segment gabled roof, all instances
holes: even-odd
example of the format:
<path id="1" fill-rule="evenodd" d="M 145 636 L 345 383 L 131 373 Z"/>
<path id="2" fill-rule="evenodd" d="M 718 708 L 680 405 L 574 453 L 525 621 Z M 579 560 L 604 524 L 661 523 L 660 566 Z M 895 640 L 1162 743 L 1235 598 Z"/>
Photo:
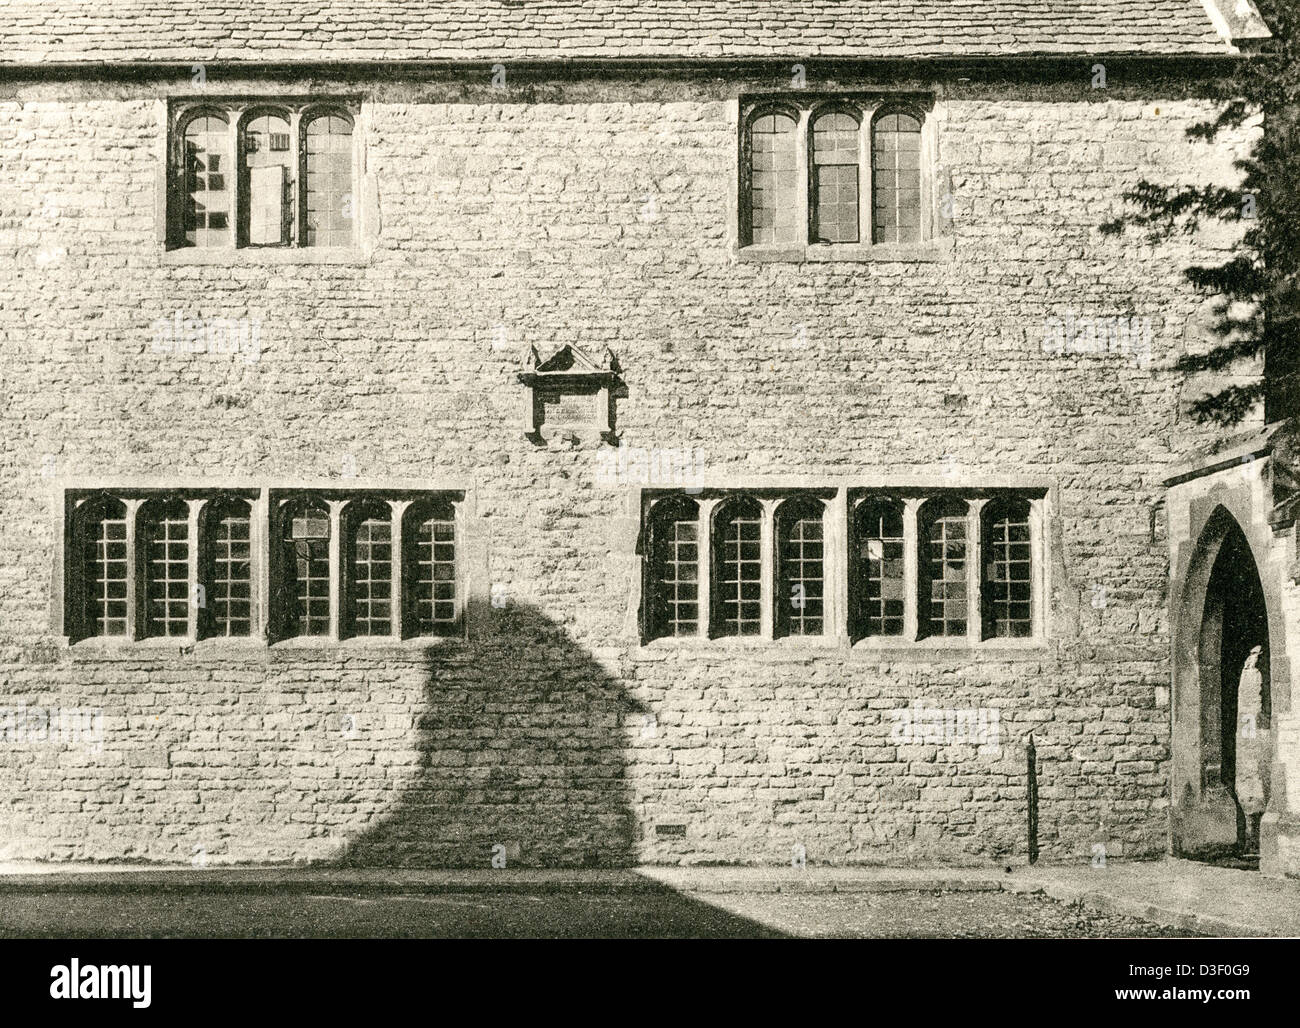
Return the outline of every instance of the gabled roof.
<path id="1" fill-rule="evenodd" d="M 903 59 L 1052 55 L 1197 55 L 1234 53 L 1234 41 L 1268 36 L 1250 0 L 0 0 L 0 65 L 101 62 L 305 62 L 596 59 L 824 58 Z"/>

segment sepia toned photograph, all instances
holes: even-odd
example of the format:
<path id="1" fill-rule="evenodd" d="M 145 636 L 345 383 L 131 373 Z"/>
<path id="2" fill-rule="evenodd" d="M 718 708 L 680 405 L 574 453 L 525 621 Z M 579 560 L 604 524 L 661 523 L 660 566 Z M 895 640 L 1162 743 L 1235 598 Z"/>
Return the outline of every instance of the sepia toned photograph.
<path id="1" fill-rule="evenodd" d="M 1001 959 L 995 940 L 1093 940 L 1100 1000 L 1248 1001 L 1269 985 L 1224 940 L 1300 937 L 1300 664 L 1300 4 L 1293 0 L 135 0 L 0 0 L 0 948 L 44 960 L 33 976 L 0 968 L 34 996 L 164 1010 L 160 940 L 591 939 L 960 940 L 940 960 Z"/>

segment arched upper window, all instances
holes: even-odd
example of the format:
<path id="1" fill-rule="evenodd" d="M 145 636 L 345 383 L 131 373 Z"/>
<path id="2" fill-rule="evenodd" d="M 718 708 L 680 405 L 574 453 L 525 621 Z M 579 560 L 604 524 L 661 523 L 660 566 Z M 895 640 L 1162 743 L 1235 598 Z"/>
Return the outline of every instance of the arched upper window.
<path id="1" fill-rule="evenodd" d="M 348 246 L 353 239 L 352 152 L 353 120 L 342 112 L 327 111 L 312 115 L 305 123 L 303 152 L 304 170 L 304 223 L 303 246 Z"/>
<path id="2" fill-rule="evenodd" d="M 89 503 L 79 514 L 81 543 L 82 585 L 84 605 L 82 631 L 89 636 L 123 636 L 127 633 L 128 571 L 126 507 L 120 500 L 104 498 Z"/>
<path id="3" fill-rule="evenodd" d="M 650 570 L 650 637 L 696 635 L 699 630 L 699 507 L 695 501 L 685 497 L 674 497 L 657 502 L 651 512 L 649 531 Z"/>
<path id="4" fill-rule="evenodd" d="M 392 517 L 391 508 L 383 501 L 362 502 L 348 513 L 348 530 L 346 630 L 348 634 L 360 636 L 385 636 L 392 634 L 392 592 L 393 580 Z"/>
<path id="5" fill-rule="evenodd" d="M 410 556 L 406 564 L 409 622 L 413 634 L 420 636 L 455 635 L 459 626 L 459 598 L 457 594 L 456 555 L 457 540 L 454 508 L 449 501 L 417 504 L 407 511 L 404 537 Z"/>
<path id="6" fill-rule="evenodd" d="M 361 150 L 357 143 L 359 106 L 330 98 L 296 100 L 281 98 L 251 105 L 242 102 L 210 100 L 176 112 L 169 138 L 167 246 L 348 248 L 356 244 L 358 219 L 355 202 Z"/>
<path id="7" fill-rule="evenodd" d="M 782 111 L 766 111 L 750 119 L 748 141 L 749 177 L 749 221 L 748 242 L 756 244 L 792 243 L 798 239 L 798 167 L 796 118 Z"/>
<path id="8" fill-rule="evenodd" d="M 145 560 L 145 613 L 144 636 L 149 637 L 187 636 L 189 631 L 189 560 L 190 548 L 188 504 L 180 499 L 151 501 L 142 508 L 140 519 L 141 538 Z"/>
<path id="9" fill-rule="evenodd" d="M 282 632 L 291 636 L 324 636 L 330 633 L 330 515 L 324 505 L 314 501 L 303 501 L 287 509 L 283 522 L 284 559 L 282 563 Z"/>
<path id="10" fill-rule="evenodd" d="M 289 120 L 282 111 L 257 111 L 244 118 L 239 135 L 240 214 L 239 221 L 240 244 L 246 246 L 279 246 L 289 243 L 293 218 L 293 189 L 294 173 Z"/>
<path id="11" fill-rule="evenodd" d="M 197 247 L 229 246 L 230 242 L 231 180 L 229 176 L 230 146 L 229 121 L 219 112 L 202 112 L 191 117 L 184 125 L 182 134 L 183 166 L 181 229 L 185 244 Z"/>
<path id="12" fill-rule="evenodd" d="M 205 513 L 207 547 L 204 580 L 204 635 L 225 637 L 244 637 L 250 635 L 252 626 L 251 523 L 251 508 L 248 501 L 237 497 L 223 497 L 214 501 Z"/>
<path id="13" fill-rule="evenodd" d="M 922 510 L 920 541 L 920 587 L 919 592 L 920 626 L 924 635 L 939 637 L 958 637 L 967 635 L 968 613 L 967 562 L 970 556 L 966 503 L 955 499 L 942 499 L 928 502 Z"/>
<path id="14" fill-rule="evenodd" d="M 1022 638 L 1033 635 L 1032 550 L 1030 528 L 1030 503 L 1022 499 L 1006 499 L 990 503 L 983 512 L 984 578 L 982 588 L 984 631 L 986 637 Z"/>
<path id="15" fill-rule="evenodd" d="M 816 498 L 806 497 L 790 500 L 780 508 L 777 518 L 778 581 L 776 604 L 778 634 L 795 636 L 820 635 L 824 632 L 825 577 L 824 552 L 824 504 Z"/>
<path id="16" fill-rule="evenodd" d="M 811 154 L 810 185 L 812 196 L 812 242 L 852 243 L 860 240 L 859 198 L 860 170 L 860 124 L 856 116 L 846 111 L 832 110 L 816 116 L 811 129 Z"/>
<path id="17" fill-rule="evenodd" d="M 715 558 L 716 634 L 724 636 L 760 635 L 762 600 L 762 558 L 761 553 L 762 509 L 759 502 L 749 497 L 739 497 L 723 504 L 715 515 Z"/>
<path id="18" fill-rule="evenodd" d="M 864 501 L 856 510 L 858 633 L 869 636 L 899 636 L 903 634 L 906 597 L 906 585 L 904 567 L 904 510 L 901 501 L 889 499 Z"/>
<path id="19" fill-rule="evenodd" d="M 874 116 L 872 131 L 873 240 L 877 243 L 913 243 L 921 240 L 921 121 L 911 114 L 887 109 Z"/>

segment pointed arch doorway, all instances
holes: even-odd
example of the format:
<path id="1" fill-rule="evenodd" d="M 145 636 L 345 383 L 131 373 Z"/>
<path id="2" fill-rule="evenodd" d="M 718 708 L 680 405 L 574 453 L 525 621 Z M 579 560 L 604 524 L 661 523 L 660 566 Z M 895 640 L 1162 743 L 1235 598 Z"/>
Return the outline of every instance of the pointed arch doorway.
<path id="1" fill-rule="evenodd" d="M 1271 754 L 1270 636 L 1268 606 L 1255 557 L 1248 538 L 1232 514 L 1219 505 L 1208 518 L 1188 567 L 1174 623 L 1174 758 L 1172 848 L 1178 856 L 1257 865 L 1260 804 L 1255 789 L 1266 790 Z"/>

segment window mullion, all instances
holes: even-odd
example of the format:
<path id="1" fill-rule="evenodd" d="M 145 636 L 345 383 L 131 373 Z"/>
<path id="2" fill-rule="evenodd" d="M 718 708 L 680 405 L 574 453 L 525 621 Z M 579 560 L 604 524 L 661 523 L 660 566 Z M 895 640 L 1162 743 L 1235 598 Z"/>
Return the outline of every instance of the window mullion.
<path id="1" fill-rule="evenodd" d="M 330 569 L 330 638 L 336 642 L 342 639 L 342 624 L 344 600 L 347 578 L 343 566 L 345 550 L 342 534 L 345 510 L 348 505 L 347 501 L 329 500 L 328 505 L 330 520 L 329 559 Z"/>
<path id="2" fill-rule="evenodd" d="M 874 109 L 863 109 L 859 111 L 861 119 L 859 126 L 859 190 L 858 201 L 859 245 L 868 246 L 874 242 L 874 195 L 872 171 L 872 146 Z"/>
<path id="3" fill-rule="evenodd" d="M 294 178 L 290 192 L 293 209 L 290 221 L 290 237 L 288 241 L 289 248 L 296 248 L 302 245 L 302 232 L 301 227 L 304 208 L 304 198 L 305 182 L 302 141 L 300 136 L 301 114 L 297 109 L 291 109 L 288 114 L 291 153 L 290 166 Z"/>
<path id="4" fill-rule="evenodd" d="M 390 546 L 391 632 L 395 641 L 400 641 L 406 633 L 405 618 L 406 605 L 404 601 L 405 589 L 406 549 L 403 532 L 405 515 L 412 502 L 407 500 L 389 500 L 388 505 L 391 512 Z"/>
<path id="5" fill-rule="evenodd" d="M 812 157 L 809 136 L 811 111 L 805 108 L 800 111 L 796 129 L 796 145 L 797 189 L 796 198 L 800 243 L 806 246 L 812 241 L 810 192 L 812 175 L 811 166 Z"/>
<path id="6" fill-rule="evenodd" d="M 967 553 L 966 572 L 967 594 L 967 641 L 973 645 L 982 641 L 984 632 L 981 596 L 983 551 L 982 530 L 982 512 L 988 501 L 982 498 L 969 500 L 967 516 Z"/>
<path id="7" fill-rule="evenodd" d="M 850 556 L 849 533 L 849 501 L 847 488 L 840 487 L 833 498 L 824 500 L 824 522 L 826 526 L 823 554 L 823 571 L 825 603 L 823 633 L 834 637 L 838 644 L 844 645 L 850 636 L 849 619 L 849 570 Z"/>
<path id="8" fill-rule="evenodd" d="M 776 567 L 777 551 L 775 535 L 775 513 L 779 500 L 765 498 L 760 501 L 762 509 L 760 543 L 760 593 L 761 601 L 760 624 L 760 638 L 771 641 L 775 635 L 775 607 L 777 600 L 777 571 Z"/>
<path id="9" fill-rule="evenodd" d="M 141 600 L 143 591 L 140 587 L 144 573 L 142 562 L 138 559 L 137 532 L 138 516 L 144 501 L 140 499 L 128 499 L 124 501 L 126 509 L 126 550 L 127 580 L 126 614 L 127 622 L 125 636 L 128 641 L 137 641 L 140 637 L 140 627 L 142 619 L 137 608 Z"/>
<path id="10" fill-rule="evenodd" d="M 701 638 L 707 639 L 713 636 L 714 606 L 711 583 L 713 566 L 712 549 L 712 526 L 713 514 L 718 502 L 716 499 L 701 499 L 698 504 L 698 540 L 697 549 L 698 633 Z"/>
<path id="11" fill-rule="evenodd" d="M 255 584 L 256 592 L 251 610 L 258 622 L 250 627 L 250 634 L 266 644 L 272 641 L 273 621 L 280 612 L 273 608 L 274 596 L 272 589 L 272 565 L 276 560 L 272 554 L 273 541 L 282 533 L 280 508 L 272 503 L 269 489 L 263 488 L 250 508 L 250 556 L 254 559 L 250 577 Z M 277 584 L 282 583 L 284 573 L 282 567 L 274 577 Z"/>
<path id="12" fill-rule="evenodd" d="M 1045 522 L 1045 499 L 1037 498 L 1030 501 L 1029 525 L 1031 546 L 1030 555 L 1032 614 L 1033 621 L 1031 630 L 1033 637 L 1042 638 L 1046 636 L 1046 616 L 1047 574 Z"/>
<path id="13" fill-rule="evenodd" d="M 189 539 L 188 556 L 188 580 L 187 585 L 189 596 L 187 626 L 187 638 L 192 642 L 198 639 L 207 602 L 206 587 L 201 589 L 201 571 L 200 526 L 204 511 L 209 502 L 207 498 L 187 500 L 187 530 Z"/>
<path id="14" fill-rule="evenodd" d="M 904 501 L 903 520 L 904 546 L 904 592 L 905 600 L 903 637 L 908 641 L 917 641 L 919 636 L 920 568 L 920 550 L 919 513 L 923 500 L 919 498 L 909 498 Z"/>
<path id="15" fill-rule="evenodd" d="M 232 249 L 237 249 L 239 245 L 238 229 L 243 207 L 242 185 L 243 181 L 240 164 L 239 135 L 242 129 L 242 111 L 238 109 L 229 109 L 230 138 L 227 145 L 228 177 L 231 186 L 228 191 L 230 198 L 230 209 L 228 230 L 230 234 L 229 244 Z"/>

